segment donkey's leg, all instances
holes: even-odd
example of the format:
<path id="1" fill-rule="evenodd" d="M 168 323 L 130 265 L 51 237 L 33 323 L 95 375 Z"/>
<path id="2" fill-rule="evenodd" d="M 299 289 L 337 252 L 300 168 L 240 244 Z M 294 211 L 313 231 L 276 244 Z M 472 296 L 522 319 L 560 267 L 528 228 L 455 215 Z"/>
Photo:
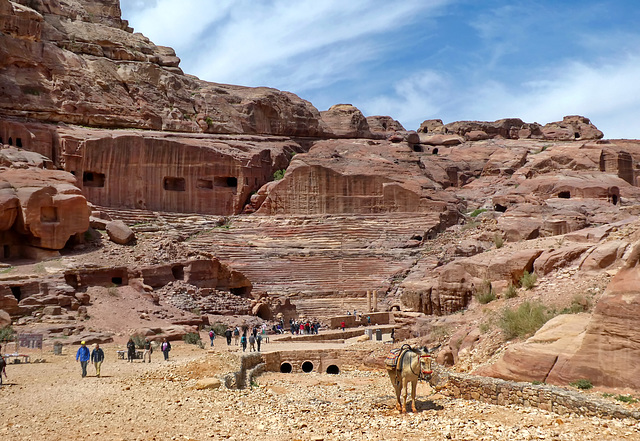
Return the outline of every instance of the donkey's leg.
<path id="1" fill-rule="evenodd" d="M 416 379 L 411 381 L 411 386 L 412 410 L 415 414 L 417 412 L 416 405 L 416 392 L 417 384 L 418 380 Z"/>
<path id="2" fill-rule="evenodd" d="M 396 395 L 396 407 L 395 405 L 396 410 L 400 411 L 401 409 L 401 397 L 400 399 L 401 391 L 401 383 L 400 383 L 397 371 L 393 370 L 395 371 L 389 371 L 389 375 Z"/>
<path id="3" fill-rule="evenodd" d="M 404 390 L 403 399 L 403 403 L 401 411 L 402 413 L 406 413 L 407 412 L 406 407 L 407 398 L 409 394 L 409 390 L 408 379 L 404 376 L 402 382 L 402 387 Z"/>

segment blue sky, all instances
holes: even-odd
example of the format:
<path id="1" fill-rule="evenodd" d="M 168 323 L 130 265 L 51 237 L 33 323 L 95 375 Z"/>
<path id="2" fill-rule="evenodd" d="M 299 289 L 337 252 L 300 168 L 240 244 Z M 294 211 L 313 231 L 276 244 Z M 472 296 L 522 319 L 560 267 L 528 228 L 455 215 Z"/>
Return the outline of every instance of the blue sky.
<path id="1" fill-rule="evenodd" d="M 391 115 L 409 129 L 417 129 L 422 120 L 440 118 L 446 123 L 461 120 L 494 120 L 511 116 L 543 124 L 577 114 L 588 117 L 609 138 L 640 138 L 640 7 L 636 0 L 583 1 L 532 0 L 524 1 L 472 0 L 252 0 L 120 0 L 124 19 L 156 44 L 173 47 L 181 59 L 182 70 L 208 81 L 249 86 L 265 86 L 290 91 L 313 103 L 320 111 L 339 103 L 351 103 L 367 115 Z"/>

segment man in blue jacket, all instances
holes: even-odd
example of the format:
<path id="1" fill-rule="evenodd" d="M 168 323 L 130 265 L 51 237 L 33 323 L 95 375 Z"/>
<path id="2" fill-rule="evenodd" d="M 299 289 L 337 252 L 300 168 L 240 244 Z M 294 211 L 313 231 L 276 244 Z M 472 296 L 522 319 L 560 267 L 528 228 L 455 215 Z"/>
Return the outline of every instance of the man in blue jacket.
<path id="1" fill-rule="evenodd" d="M 96 371 L 96 375 L 99 379 L 100 376 L 101 366 L 104 360 L 104 354 L 103 350 L 99 347 L 99 344 L 96 344 L 96 346 L 91 353 L 91 360 L 94 364 Z"/>
<path id="2" fill-rule="evenodd" d="M 82 378 L 86 377 L 87 373 L 87 366 L 90 360 L 90 351 L 86 346 L 85 341 L 81 341 L 81 346 L 78 350 L 76 356 L 76 361 L 80 362 L 82 369 Z"/>

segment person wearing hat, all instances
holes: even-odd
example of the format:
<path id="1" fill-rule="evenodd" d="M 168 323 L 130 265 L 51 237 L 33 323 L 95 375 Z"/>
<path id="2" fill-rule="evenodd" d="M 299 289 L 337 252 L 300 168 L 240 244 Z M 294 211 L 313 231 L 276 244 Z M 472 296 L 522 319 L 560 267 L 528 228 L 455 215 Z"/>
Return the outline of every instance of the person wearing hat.
<path id="1" fill-rule="evenodd" d="M 81 341 L 81 346 L 78 350 L 76 356 L 76 361 L 80 362 L 82 369 L 82 378 L 86 377 L 87 373 L 87 366 L 90 360 L 90 351 L 86 346 L 85 341 Z"/>
<path id="2" fill-rule="evenodd" d="M 104 359 L 104 354 L 103 350 L 98 346 L 100 345 L 96 343 L 95 349 L 91 352 L 91 360 L 94 364 L 96 371 L 96 375 L 99 379 L 100 375 L 101 365 L 103 363 Z"/>

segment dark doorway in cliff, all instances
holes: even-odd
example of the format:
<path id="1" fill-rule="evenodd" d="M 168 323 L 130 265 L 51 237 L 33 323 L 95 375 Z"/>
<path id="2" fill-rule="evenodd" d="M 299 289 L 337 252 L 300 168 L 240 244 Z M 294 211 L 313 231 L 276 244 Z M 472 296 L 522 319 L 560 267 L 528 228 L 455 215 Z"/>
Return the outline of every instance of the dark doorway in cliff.
<path id="1" fill-rule="evenodd" d="M 172 274 L 175 280 L 184 280 L 184 266 L 182 265 L 177 265 L 172 267 Z"/>
<path id="2" fill-rule="evenodd" d="M 494 210 L 498 212 L 502 212 L 502 213 L 506 212 L 507 208 L 507 207 L 500 204 L 495 204 L 494 206 Z"/>
<path id="3" fill-rule="evenodd" d="M 83 186 L 88 187 L 104 187 L 105 181 L 105 174 L 94 172 L 87 171 L 89 172 L 83 172 Z"/>
<path id="4" fill-rule="evenodd" d="M 170 191 L 185 191 L 186 187 L 186 183 L 184 178 L 178 177 L 165 177 L 163 181 L 163 186 L 165 190 Z"/>
<path id="5" fill-rule="evenodd" d="M 111 280 L 112 284 L 117 285 L 122 285 L 123 281 L 122 277 L 112 277 Z"/>
<path id="6" fill-rule="evenodd" d="M 8 145 L 13 146 L 13 141 L 12 137 L 9 137 L 8 141 Z"/>
<path id="7" fill-rule="evenodd" d="M 423 152 L 423 147 L 417 144 L 413 144 L 411 147 L 414 152 Z"/>
<path id="8" fill-rule="evenodd" d="M 230 291 L 233 294 L 239 296 L 245 296 L 249 294 L 250 294 L 251 288 L 249 287 L 239 287 L 235 288 L 231 288 Z"/>
<path id="9" fill-rule="evenodd" d="M 198 179 L 196 185 L 197 188 L 206 189 L 213 189 L 213 182 L 212 180 Z"/>
<path id="10" fill-rule="evenodd" d="M 286 362 L 285 362 L 281 364 L 280 368 L 280 372 L 283 373 L 291 373 L 292 371 L 292 366 L 290 363 Z"/>
<path id="11" fill-rule="evenodd" d="M 569 191 L 563 191 L 558 193 L 558 198 L 570 199 L 571 197 L 571 195 Z"/>
<path id="12" fill-rule="evenodd" d="M 0 135 L 0 144 L 4 144 L 3 139 Z"/>
<path id="13" fill-rule="evenodd" d="M 575 132 L 574 134 L 574 138 L 577 139 L 581 138 L 580 137 L 580 133 L 579 132 Z"/>
<path id="14" fill-rule="evenodd" d="M 435 148 L 432 150 L 432 154 L 437 155 L 439 150 L 437 149 L 439 148 Z"/>
<path id="15" fill-rule="evenodd" d="M 272 314 L 270 309 L 267 304 L 262 304 L 258 309 L 256 315 L 260 318 L 264 320 L 271 320 L 272 318 Z"/>
<path id="16" fill-rule="evenodd" d="M 16 147 L 21 148 L 23 147 L 21 138 L 16 138 Z"/>
<path id="17" fill-rule="evenodd" d="M 54 223 L 58 222 L 58 218 L 57 209 L 56 207 L 47 207 L 43 206 L 42 208 L 41 206 L 41 222 L 44 223 Z"/>
<path id="18" fill-rule="evenodd" d="M 307 361 L 303 362 L 301 367 L 303 371 L 303 372 L 308 373 L 312 372 L 314 367 L 313 363 L 310 361 Z"/>
<path id="19" fill-rule="evenodd" d="M 218 177 L 214 178 L 214 186 L 219 187 L 236 188 L 238 184 L 238 179 L 235 177 L 230 176 L 232 177 Z"/>
<path id="20" fill-rule="evenodd" d="M 336 365 L 331 365 L 327 367 L 326 372 L 328 374 L 334 375 L 338 375 L 340 372 L 340 370 L 338 366 Z"/>
<path id="21" fill-rule="evenodd" d="M 11 257 L 11 249 L 10 245 L 4 245 L 3 248 L 3 258 L 7 259 L 7 258 Z"/>
<path id="22" fill-rule="evenodd" d="M 76 289 L 78 288 L 80 284 L 78 275 L 74 273 L 69 273 L 71 274 L 65 274 L 64 278 L 66 283 Z"/>
<path id="23" fill-rule="evenodd" d="M 10 289 L 14 297 L 19 301 L 21 300 L 22 293 L 21 292 L 21 287 L 19 286 L 11 286 Z"/>
<path id="24" fill-rule="evenodd" d="M 612 204 L 617 205 L 618 201 L 619 200 L 617 194 L 616 196 L 615 194 L 611 196 L 611 200 Z"/>

